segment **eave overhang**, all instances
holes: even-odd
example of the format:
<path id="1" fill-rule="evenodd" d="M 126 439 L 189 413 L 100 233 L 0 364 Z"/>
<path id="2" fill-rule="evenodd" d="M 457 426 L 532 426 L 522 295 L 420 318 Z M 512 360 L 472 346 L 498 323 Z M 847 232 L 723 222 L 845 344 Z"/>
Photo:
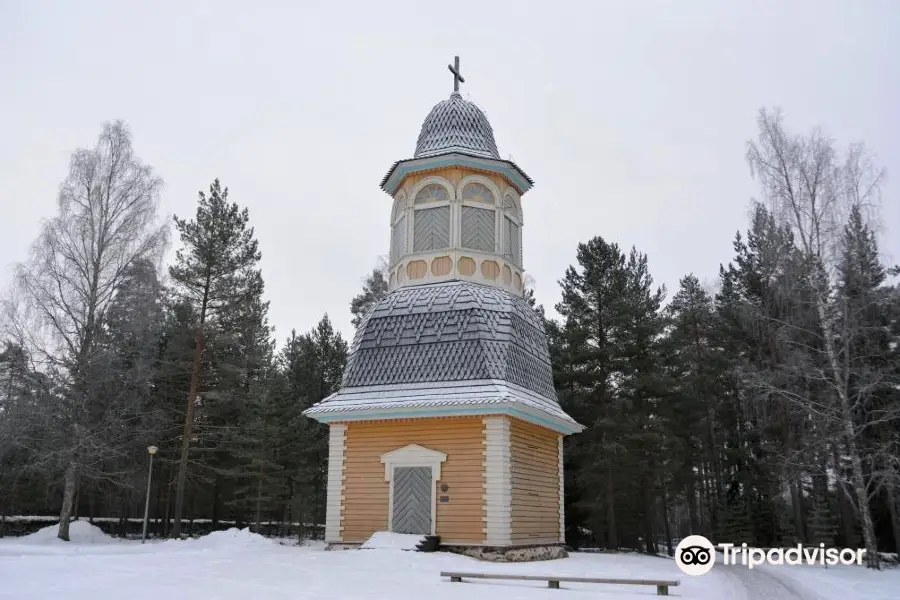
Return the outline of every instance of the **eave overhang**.
<path id="1" fill-rule="evenodd" d="M 366 410 L 306 415 L 324 424 L 336 422 L 407 419 L 443 417 L 504 415 L 515 417 L 530 423 L 538 425 L 566 435 L 578 433 L 584 430 L 586 426 L 563 420 L 515 403 L 475 405 L 440 407 L 424 407 L 401 409 Z"/>
<path id="2" fill-rule="evenodd" d="M 440 382 L 439 387 L 435 384 L 408 384 L 344 388 L 303 411 L 304 415 L 322 423 L 466 416 L 508 415 L 567 435 L 582 432 L 586 428 L 568 416 L 556 403 L 512 383 L 488 380 L 477 382 Z"/>
<path id="3" fill-rule="evenodd" d="M 451 152 L 433 156 L 401 160 L 394 163 L 382 180 L 380 184 L 381 189 L 390 195 L 394 195 L 405 177 L 413 173 L 457 166 L 464 167 L 501 174 L 512 184 L 521 196 L 533 187 L 534 181 L 519 167 L 514 163 L 510 161 L 487 158 L 464 152 Z"/>

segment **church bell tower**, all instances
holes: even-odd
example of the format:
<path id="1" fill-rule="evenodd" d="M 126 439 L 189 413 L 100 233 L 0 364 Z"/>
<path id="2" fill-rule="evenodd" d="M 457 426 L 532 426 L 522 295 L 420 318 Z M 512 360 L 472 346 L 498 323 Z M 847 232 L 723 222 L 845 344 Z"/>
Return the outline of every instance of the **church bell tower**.
<path id="1" fill-rule="evenodd" d="M 349 353 L 340 390 L 307 409 L 304 414 L 330 426 L 325 540 L 333 547 L 356 547 L 375 533 L 385 531 L 438 537 L 442 548 L 482 557 L 493 551 L 518 559 L 564 556 L 563 437 L 584 429 L 560 407 L 554 388 L 547 342 L 541 319 L 523 297 L 522 224 L 521 197 L 534 183 L 517 165 L 500 157 L 491 127 L 482 110 L 459 94 L 461 78 L 458 57 L 450 68 L 454 78 L 454 93 L 433 107 L 423 123 L 413 157 L 394 163 L 380 185 L 392 198 L 389 291 L 360 322 Z"/>

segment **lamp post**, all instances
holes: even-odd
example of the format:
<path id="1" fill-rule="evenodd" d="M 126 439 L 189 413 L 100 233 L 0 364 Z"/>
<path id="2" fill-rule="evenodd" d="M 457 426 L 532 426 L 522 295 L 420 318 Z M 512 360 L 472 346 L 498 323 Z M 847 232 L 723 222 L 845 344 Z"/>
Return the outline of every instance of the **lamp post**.
<path id="1" fill-rule="evenodd" d="M 152 445 L 147 448 L 150 458 L 148 477 L 144 516 L 142 538 L 142 543 L 146 541 L 149 516 L 149 508 L 153 465 L 153 460 L 158 448 Z"/>

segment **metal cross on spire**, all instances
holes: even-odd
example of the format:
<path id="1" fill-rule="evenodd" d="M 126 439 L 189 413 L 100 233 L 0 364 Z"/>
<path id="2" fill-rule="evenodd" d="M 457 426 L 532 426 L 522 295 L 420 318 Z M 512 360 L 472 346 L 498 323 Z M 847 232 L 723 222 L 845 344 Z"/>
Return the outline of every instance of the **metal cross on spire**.
<path id="1" fill-rule="evenodd" d="M 459 84 L 465 82 L 464 77 L 460 74 L 459 57 L 455 55 L 454 60 L 454 65 L 448 65 L 448 69 L 453 73 L 454 77 L 454 92 L 459 92 Z"/>

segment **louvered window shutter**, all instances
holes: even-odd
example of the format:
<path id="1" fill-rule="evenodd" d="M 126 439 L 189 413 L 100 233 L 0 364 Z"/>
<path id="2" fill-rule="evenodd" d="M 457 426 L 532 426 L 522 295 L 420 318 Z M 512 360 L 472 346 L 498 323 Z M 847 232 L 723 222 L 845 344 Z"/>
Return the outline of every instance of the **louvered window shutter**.
<path id="1" fill-rule="evenodd" d="M 391 262 L 394 263 L 398 261 L 405 253 L 406 246 L 405 242 L 406 228 L 406 217 L 404 216 L 395 224 L 392 230 L 391 247 Z"/>
<path id="2" fill-rule="evenodd" d="M 485 209 L 466 206 L 462 206 L 462 235 L 461 240 L 463 248 L 484 252 L 495 252 L 495 211 L 491 209 Z"/>
<path id="3" fill-rule="evenodd" d="M 505 225 L 505 245 L 504 254 L 506 258 L 517 265 L 521 266 L 521 235 L 519 225 L 507 217 L 504 219 Z"/>
<path id="4" fill-rule="evenodd" d="M 450 218 L 450 206 L 416 210 L 414 214 L 414 252 L 420 252 L 449 248 Z"/>

